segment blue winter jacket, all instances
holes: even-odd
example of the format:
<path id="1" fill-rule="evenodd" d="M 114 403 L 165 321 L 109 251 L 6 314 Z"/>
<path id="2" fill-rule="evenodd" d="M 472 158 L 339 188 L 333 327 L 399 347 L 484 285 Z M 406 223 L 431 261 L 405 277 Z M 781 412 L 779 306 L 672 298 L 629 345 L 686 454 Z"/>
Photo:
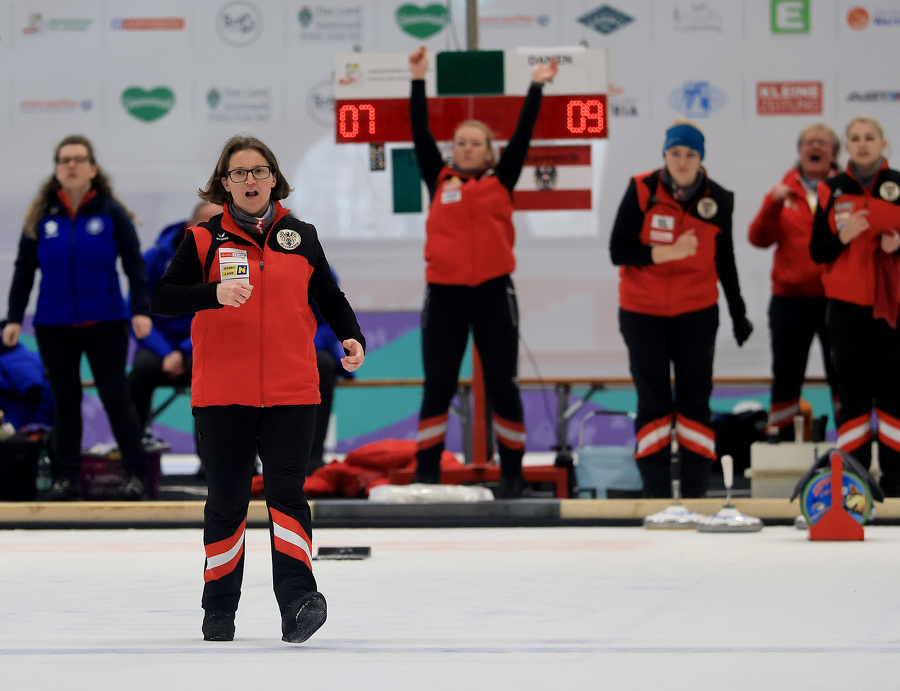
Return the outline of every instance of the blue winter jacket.
<path id="1" fill-rule="evenodd" d="M 138 340 L 138 347 L 152 351 L 162 359 L 175 350 L 180 350 L 185 356 L 192 355 L 191 326 L 193 313 L 172 318 L 152 315 L 153 328 L 146 338 Z M 187 225 L 186 220 L 168 226 L 161 231 L 153 247 L 146 250 L 143 256 L 148 278 L 148 285 L 152 288 L 163 275 L 171 262 L 180 243 L 184 236 Z"/>
<path id="2" fill-rule="evenodd" d="M 33 284 L 35 270 L 42 270 L 34 325 L 73 325 L 118 320 L 129 320 L 132 314 L 149 315 L 149 297 L 146 272 L 136 231 L 126 210 L 113 199 L 91 193 L 73 219 L 69 214 L 65 205 L 55 198 L 51 203 L 46 216 L 37 223 L 37 240 L 23 234 L 20 240 L 9 300 L 8 321 L 21 324 Z M 131 311 L 125 308 L 116 264 L 119 257 L 129 282 L 131 293 Z"/>

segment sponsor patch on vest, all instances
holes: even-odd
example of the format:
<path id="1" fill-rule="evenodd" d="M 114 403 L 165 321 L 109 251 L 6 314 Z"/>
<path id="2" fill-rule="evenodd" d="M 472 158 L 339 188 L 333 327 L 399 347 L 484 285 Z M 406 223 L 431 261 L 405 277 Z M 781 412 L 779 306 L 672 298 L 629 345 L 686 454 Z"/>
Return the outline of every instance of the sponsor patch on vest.
<path id="1" fill-rule="evenodd" d="M 900 198 L 900 185 L 893 181 L 886 181 L 880 186 L 879 193 L 883 199 L 889 202 L 893 202 Z"/>
<path id="2" fill-rule="evenodd" d="M 842 212 L 846 212 L 853 209 L 854 202 L 850 201 L 845 202 L 835 203 L 834 208 L 836 213 Z"/>
<path id="3" fill-rule="evenodd" d="M 224 282 L 237 280 L 249 283 L 249 264 L 246 250 L 231 248 L 218 248 L 220 281 Z"/>
<path id="4" fill-rule="evenodd" d="M 58 237 L 59 231 L 59 227 L 57 222 L 53 220 L 48 220 L 44 225 L 44 235 L 46 239 Z"/>
<path id="5" fill-rule="evenodd" d="M 716 201 L 709 197 L 704 197 L 698 202 L 697 207 L 698 214 L 705 219 L 709 219 L 715 216 L 718 211 L 718 206 Z"/>
<path id="6" fill-rule="evenodd" d="M 296 231 L 288 229 L 283 229 L 278 231 L 276 238 L 279 245 L 286 250 L 290 250 L 296 248 L 301 242 L 300 236 Z"/>
<path id="7" fill-rule="evenodd" d="M 674 232 L 670 231 L 651 229 L 649 234 L 650 242 L 658 244 L 671 244 L 674 240 Z"/>
<path id="8" fill-rule="evenodd" d="M 462 181 L 456 177 L 452 177 L 442 186 L 441 197 L 441 203 L 445 204 L 458 202 L 461 201 L 462 194 L 461 193 Z"/>
<path id="9" fill-rule="evenodd" d="M 651 228 L 654 229 L 669 231 L 674 231 L 675 225 L 675 218 L 671 216 L 660 215 L 654 213 L 651 217 Z"/>
<path id="10" fill-rule="evenodd" d="M 97 235 L 101 233 L 104 229 L 104 223 L 101 217 L 91 217 L 86 224 L 86 232 L 92 235 Z"/>

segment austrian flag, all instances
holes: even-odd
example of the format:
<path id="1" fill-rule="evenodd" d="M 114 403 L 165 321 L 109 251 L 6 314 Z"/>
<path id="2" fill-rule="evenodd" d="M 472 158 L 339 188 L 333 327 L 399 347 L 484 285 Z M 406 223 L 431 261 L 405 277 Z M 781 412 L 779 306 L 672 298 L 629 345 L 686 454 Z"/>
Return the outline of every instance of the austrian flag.
<path id="1" fill-rule="evenodd" d="M 587 145 L 569 146 L 539 146 L 530 148 L 522 172 L 514 189 L 514 208 L 518 211 L 547 210 L 588 210 L 592 208 L 591 199 L 592 172 L 591 167 L 591 147 Z"/>

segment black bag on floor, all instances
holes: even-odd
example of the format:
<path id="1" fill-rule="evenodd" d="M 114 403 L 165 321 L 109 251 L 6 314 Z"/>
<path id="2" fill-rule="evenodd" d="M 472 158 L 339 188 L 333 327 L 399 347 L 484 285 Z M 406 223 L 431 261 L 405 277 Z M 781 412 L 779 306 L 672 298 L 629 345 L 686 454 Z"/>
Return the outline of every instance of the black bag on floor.
<path id="1" fill-rule="evenodd" d="M 36 484 L 37 464 L 42 446 L 42 441 L 32 439 L 25 435 L 17 434 L 0 442 L 0 501 L 34 501 L 36 497 Z"/>

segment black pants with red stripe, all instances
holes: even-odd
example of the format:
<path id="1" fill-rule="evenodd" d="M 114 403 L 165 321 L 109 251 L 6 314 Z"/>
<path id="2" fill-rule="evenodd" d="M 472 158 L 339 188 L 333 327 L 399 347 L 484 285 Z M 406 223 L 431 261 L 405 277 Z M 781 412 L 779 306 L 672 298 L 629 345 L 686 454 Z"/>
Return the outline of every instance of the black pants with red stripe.
<path id="1" fill-rule="evenodd" d="M 199 407 L 193 409 L 208 485 L 208 496 L 204 513 L 204 541 L 207 557 L 202 605 L 204 609 L 236 611 L 240 596 L 244 559 L 243 534 L 250 498 L 251 484 L 257 453 L 262 463 L 272 551 L 274 591 L 281 612 L 294 599 L 317 589 L 310 562 L 311 528 L 311 512 L 303 491 L 315 425 L 316 405 L 275 406 L 267 408 L 232 405 Z"/>
<path id="2" fill-rule="evenodd" d="M 826 323 L 832 343 L 832 352 L 840 383 L 842 406 L 842 418 L 847 421 L 870 415 L 873 408 L 895 418 L 900 418 L 900 329 L 893 328 L 883 319 L 873 319 L 873 308 L 830 299 L 826 314 Z M 886 495 L 900 497 L 900 441 L 885 442 L 885 435 L 879 434 L 878 458 L 882 473 L 880 484 Z M 867 441 L 849 452 L 865 467 L 870 467 L 872 454 L 871 443 Z"/>
<path id="3" fill-rule="evenodd" d="M 825 325 L 827 298 L 790 298 L 772 295 L 768 313 L 769 320 L 773 378 L 771 396 L 773 405 L 799 400 L 807 367 L 810 349 L 814 337 L 818 336 L 822 351 L 824 368 L 833 399 L 840 401 L 837 375 L 831 356 L 831 341 Z M 794 429 L 791 418 L 778 423 L 779 434 L 782 441 L 794 441 Z"/>
<path id="4" fill-rule="evenodd" d="M 473 287 L 454 285 L 428 284 L 422 315 L 422 348 L 424 371 L 424 387 L 420 421 L 445 415 L 457 390 L 459 372 L 471 330 L 481 359 L 487 400 L 495 415 L 518 430 L 524 430 L 523 406 L 517 381 L 518 363 L 518 307 L 512 277 L 505 275 Z M 521 474 L 524 444 L 511 446 L 498 436 L 498 448 L 502 474 L 515 477 Z M 445 447 L 443 435 L 439 435 L 437 441 L 425 447 L 420 443 L 417 452 L 417 468 L 421 472 L 438 474 L 441 455 Z"/>
<path id="5" fill-rule="evenodd" d="M 654 316 L 619 309 L 619 327 L 629 352 L 629 364 L 637 395 L 636 432 L 655 420 L 678 414 L 707 428 L 711 426 L 710 398 L 712 391 L 713 361 L 716 335 L 719 323 L 718 305 L 673 317 Z M 671 449 L 667 442 L 658 451 L 636 459 L 644 485 L 644 494 L 649 497 L 671 497 Z M 686 497 L 702 497 L 708 488 L 711 459 L 681 445 L 680 450 L 682 495 Z M 673 367 L 675 382 L 674 397 L 671 381 Z"/>

